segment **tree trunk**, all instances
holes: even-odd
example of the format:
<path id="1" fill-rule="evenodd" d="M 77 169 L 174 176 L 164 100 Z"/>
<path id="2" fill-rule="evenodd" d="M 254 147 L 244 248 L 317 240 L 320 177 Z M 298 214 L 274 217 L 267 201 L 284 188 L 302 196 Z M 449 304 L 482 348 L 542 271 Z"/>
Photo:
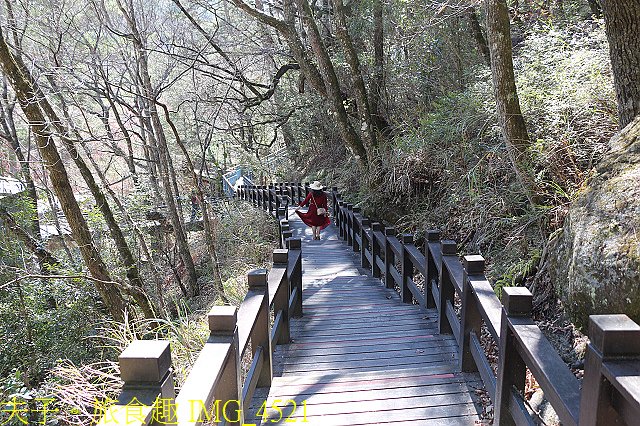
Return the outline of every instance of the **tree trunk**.
<path id="1" fill-rule="evenodd" d="M 607 37 L 609 42 L 611 59 L 618 106 L 619 120 L 619 127 L 623 128 L 632 121 L 640 112 L 640 0 L 603 0 L 602 4 L 605 20 Z"/>
<path id="2" fill-rule="evenodd" d="M 299 11 L 302 15 L 302 19 L 309 32 L 310 44 L 318 63 L 327 93 L 328 99 L 335 113 L 339 131 L 347 146 L 350 147 L 356 157 L 364 168 L 368 168 L 369 160 L 366 149 L 359 135 L 350 124 L 348 116 L 343 101 L 339 83 L 333 64 L 323 44 L 316 24 L 311 12 L 309 4 L 307 0 L 296 0 Z"/>
<path id="3" fill-rule="evenodd" d="M 76 200 L 63 162 L 55 145 L 52 133 L 47 129 L 45 116 L 34 99 L 38 99 L 38 94 L 29 81 L 24 75 L 9 48 L 0 29 L 0 61 L 5 74 L 9 79 L 15 91 L 24 113 L 34 133 L 39 151 L 50 175 L 52 185 L 64 212 L 89 272 L 95 280 L 95 285 L 115 321 L 124 321 L 125 302 L 119 290 L 111 279 L 107 268 L 93 242 L 89 229 Z"/>
<path id="4" fill-rule="evenodd" d="M 166 201 L 181 259 L 187 275 L 187 285 L 192 296 L 198 295 L 199 291 L 195 267 L 187 241 L 179 209 L 175 197 L 179 193 L 174 194 L 175 174 L 169 158 L 169 150 L 155 102 L 157 96 L 153 88 L 149 71 L 147 52 L 142 35 L 139 33 L 132 2 L 127 10 L 118 2 L 119 7 L 132 33 L 132 39 L 137 58 L 144 99 L 148 108 L 151 123 L 158 147 L 158 153 L 161 176 L 166 195 Z"/>
<path id="5" fill-rule="evenodd" d="M 478 17 L 475 7 L 468 8 L 467 15 L 471 31 L 477 47 L 483 58 L 488 66 L 491 67 L 491 61 L 489 48 L 481 26 Z"/>
<path id="6" fill-rule="evenodd" d="M 347 28 L 347 24 L 342 0 L 334 0 L 335 15 L 336 23 L 336 34 L 340 42 L 348 64 L 351 71 L 351 79 L 356 97 L 361 124 L 361 129 L 367 144 L 367 151 L 372 152 L 377 144 L 373 121 L 367 93 L 358 56 Z"/>
<path id="7" fill-rule="evenodd" d="M 376 130 L 381 133 L 386 132 L 390 126 L 382 112 L 381 100 L 383 96 L 385 84 L 384 75 L 384 24 L 383 5 L 382 0 L 374 0 L 373 7 L 374 32 L 373 36 L 374 58 L 374 67 L 373 74 L 370 86 L 370 105 Z"/>
<path id="8" fill-rule="evenodd" d="M 531 204 L 535 204 L 536 198 L 533 178 L 528 159 L 528 148 L 530 144 L 526 126 L 522 115 L 516 88 L 513 66 L 509 16 L 506 0 L 487 0 L 487 35 L 491 59 L 491 65 L 498 119 L 506 145 L 509 156 L 518 178 L 525 190 Z"/>

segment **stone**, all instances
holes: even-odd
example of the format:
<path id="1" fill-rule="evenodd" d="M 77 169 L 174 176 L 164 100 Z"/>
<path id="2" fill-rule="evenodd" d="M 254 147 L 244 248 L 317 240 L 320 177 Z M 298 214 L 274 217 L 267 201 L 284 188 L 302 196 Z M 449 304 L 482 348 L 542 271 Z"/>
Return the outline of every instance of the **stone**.
<path id="1" fill-rule="evenodd" d="M 556 291 L 573 321 L 584 330 L 590 314 L 608 314 L 625 313 L 635 321 L 640 321 L 640 118 L 640 116 L 611 139 L 609 152 L 596 168 L 596 172 L 587 189 L 582 192 L 570 208 L 561 233 L 549 245 L 550 260 L 549 269 Z"/>

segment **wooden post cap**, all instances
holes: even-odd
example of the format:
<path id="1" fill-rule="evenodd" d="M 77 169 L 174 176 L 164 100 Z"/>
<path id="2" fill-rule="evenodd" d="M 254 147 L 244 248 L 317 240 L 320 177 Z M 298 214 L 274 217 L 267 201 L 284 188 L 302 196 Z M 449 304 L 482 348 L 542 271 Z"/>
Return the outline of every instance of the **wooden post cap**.
<path id="1" fill-rule="evenodd" d="M 289 250 L 287 249 L 275 249 L 273 252 L 273 263 L 276 264 L 287 264 L 288 262 L 288 256 Z"/>
<path id="2" fill-rule="evenodd" d="M 354 205 L 350 203 L 349 202 L 346 206 L 348 210 L 353 211 Z"/>
<path id="3" fill-rule="evenodd" d="M 427 230 L 426 233 L 426 237 L 427 241 L 436 241 L 440 240 L 440 231 L 438 230 Z"/>
<path id="4" fill-rule="evenodd" d="M 353 207 L 353 212 L 356 213 L 361 213 L 362 211 L 361 207 Z"/>
<path id="5" fill-rule="evenodd" d="M 533 298 L 531 292 L 525 287 L 504 287 L 502 290 L 502 303 L 507 315 L 510 316 L 530 316 L 532 309 L 532 302 Z"/>
<path id="6" fill-rule="evenodd" d="M 284 216 L 286 213 L 286 208 L 282 207 L 279 207 L 278 210 L 278 214 L 279 218 L 280 216 Z"/>
<path id="7" fill-rule="evenodd" d="M 299 238 L 288 238 L 286 241 L 286 245 L 288 249 L 293 250 L 300 250 L 301 248 L 301 239 Z"/>
<path id="8" fill-rule="evenodd" d="M 468 255 L 464 256 L 463 263 L 464 268 L 468 275 L 482 274 L 485 270 L 485 259 L 480 255 Z"/>
<path id="9" fill-rule="evenodd" d="M 386 227 L 384 231 L 385 235 L 388 236 L 395 236 L 396 234 L 396 229 L 393 227 Z"/>
<path id="10" fill-rule="evenodd" d="M 284 224 L 281 224 L 281 230 L 284 236 L 285 231 L 286 232 L 293 232 L 291 231 L 290 231 L 290 227 L 288 223 Z"/>
<path id="11" fill-rule="evenodd" d="M 371 226 L 371 220 L 368 218 L 363 218 L 361 221 L 361 225 L 364 226 Z"/>
<path id="12" fill-rule="evenodd" d="M 237 308 L 234 306 L 214 306 L 210 311 L 208 315 L 208 321 L 209 329 L 212 334 L 232 334 L 235 330 L 237 322 Z"/>
<path id="13" fill-rule="evenodd" d="M 457 245 L 455 241 L 449 240 L 442 240 L 441 243 L 442 254 L 445 255 L 456 255 L 457 253 Z"/>
<path id="14" fill-rule="evenodd" d="M 288 229 L 289 227 L 287 226 L 283 228 L 282 236 L 285 240 L 292 237 L 294 232 Z M 284 229 L 285 228 L 287 229 Z"/>
<path id="15" fill-rule="evenodd" d="M 376 222 L 375 222 L 371 224 L 373 231 L 383 231 L 384 227 L 382 223 Z"/>
<path id="16" fill-rule="evenodd" d="M 402 234 L 401 239 L 402 243 L 406 245 L 407 244 L 411 244 L 414 242 L 414 238 L 413 234 Z"/>
<path id="17" fill-rule="evenodd" d="M 281 219 L 280 222 L 281 225 L 289 225 L 289 223 L 288 219 Z"/>
<path id="18" fill-rule="evenodd" d="M 255 269 L 248 272 L 248 285 L 250 289 L 255 288 L 259 288 L 266 287 L 267 283 L 267 269 Z"/>
<path id="19" fill-rule="evenodd" d="M 617 314 L 613 315 L 593 315 L 589 316 L 589 320 L 588 335 L 591 343 L 604 357 L 611 356 L 635 356 L 640 355 L 640 326 L 624 314 Z"/>
<path id="20" fill-rule="evenodd" d="M 338 200 L 338 204 L 341 208 L 342 207 L 345 205 L 345 202 L 341 200 L 339 202 Z"/>
<path id="21" fill-rule="evenodd" d="M 164 377 L 171 367 L 171 358 L 169 341 L 165 340 L 133 340 L 119 356 L 120 376 L 125 383 L 132 382 L 161 382 Z"/>

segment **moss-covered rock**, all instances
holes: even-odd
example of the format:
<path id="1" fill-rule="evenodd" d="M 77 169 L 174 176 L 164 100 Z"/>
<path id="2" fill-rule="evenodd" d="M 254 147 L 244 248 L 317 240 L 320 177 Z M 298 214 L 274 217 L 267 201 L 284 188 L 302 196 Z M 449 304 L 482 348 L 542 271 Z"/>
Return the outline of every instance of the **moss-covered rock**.
<path id="1" fill-rule="evenodd" d="M 611 139 L 611 150 L 599 165 L 589 187 L 578 198 L 571 207 L 562 232 L 552 244 L 550 271 L 558 293 L 576 324 L 586 326 L 588 315 L 596 313 L 625 313 L 640 323 L 640 116 L 632 123 Z"/>

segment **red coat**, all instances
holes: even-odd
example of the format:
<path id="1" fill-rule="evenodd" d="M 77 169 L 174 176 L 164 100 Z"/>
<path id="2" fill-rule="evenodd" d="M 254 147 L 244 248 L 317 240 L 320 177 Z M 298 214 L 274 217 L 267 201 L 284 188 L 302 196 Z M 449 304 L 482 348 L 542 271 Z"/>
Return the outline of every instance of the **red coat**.
<path id="1" fill-rule="evenodd" d="M 296 212 L 305 224 L 309 226 L 319 226 L 322 230 L 331 223 L 330 219 L 327 216 L 317 215 L 317 208 L 323 208 L 328 211 L 327 196 L 323 193 L 317 197 L 311 191 L 304 200 L 298 205 L 302 207 L 309 204 L 309 208 L 307 212 L 303 213 L 299 211 Z"/>

